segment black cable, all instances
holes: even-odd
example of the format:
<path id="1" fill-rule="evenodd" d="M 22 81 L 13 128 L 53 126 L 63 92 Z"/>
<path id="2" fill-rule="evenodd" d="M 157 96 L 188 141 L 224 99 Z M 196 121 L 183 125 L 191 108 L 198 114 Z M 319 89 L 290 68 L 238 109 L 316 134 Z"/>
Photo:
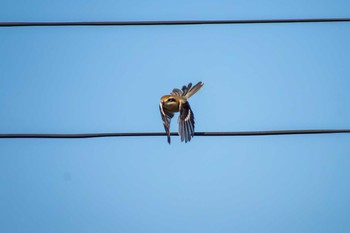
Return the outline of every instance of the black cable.
<path id="1" fill-rule="evenodd" d="M 0 27 L 22 27 L 45 26 L 137 26 L 176 25 L 188 25 L 211 24 L 261 24 L 284 23 L 319 23 L 346 22 L 350 22 L 350 18 L 305 18 L 303 19 L 272 19 L 250 20 L 185 20 L 163 21 L 102 21 L 80 22 L 0 22 Z"/>
<path id="2" fill-rule="evenodd" d="M 313 134 L 323 134 L 346 133 L 350 133 L 350 129 L 326 129 L 322 130 L 285 130 L 263 131 L 251 131 L 229 132 L 195 132 L 194 136 L 263 136 L 280 135 Z M 98 133 L 76 134 L 0 134 L 0 138 L 57 138 L 55 139 L 62 138 L 67 138 L 65 139 L 74 138 L 85 138 L 108 137 L 134 137 L 157 136 L 166 136 L 166 133 L 160 132 L 151 132 L 147 133 Z M 178 133 L 171 133 L 172 136 L 178 136 Z"/>

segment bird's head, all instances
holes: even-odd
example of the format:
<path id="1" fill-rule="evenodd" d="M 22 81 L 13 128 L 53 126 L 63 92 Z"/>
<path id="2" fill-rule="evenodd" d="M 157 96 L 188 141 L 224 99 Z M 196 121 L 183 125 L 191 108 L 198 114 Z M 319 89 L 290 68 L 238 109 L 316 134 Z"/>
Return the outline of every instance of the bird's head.
<path id="1" fill-rule="evenodd" d="M 170 111 L 175 112 L 179 111 L 179 102 L 176 98 L 175 96 L 170 95 L 166 95 L 162 97 L 160 101 L 163 107 L 164 108 Z"/>

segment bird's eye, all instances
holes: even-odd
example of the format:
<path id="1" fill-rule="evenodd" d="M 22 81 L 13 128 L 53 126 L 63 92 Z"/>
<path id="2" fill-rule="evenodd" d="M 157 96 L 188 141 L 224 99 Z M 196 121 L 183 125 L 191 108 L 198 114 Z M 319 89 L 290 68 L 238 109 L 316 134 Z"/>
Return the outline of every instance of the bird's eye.
<path id="1" fill-rule="evenodd" d="M 175 99 L 174 98 L 170 98 L 166 101 L 171 102 L 175 102 Z"/>

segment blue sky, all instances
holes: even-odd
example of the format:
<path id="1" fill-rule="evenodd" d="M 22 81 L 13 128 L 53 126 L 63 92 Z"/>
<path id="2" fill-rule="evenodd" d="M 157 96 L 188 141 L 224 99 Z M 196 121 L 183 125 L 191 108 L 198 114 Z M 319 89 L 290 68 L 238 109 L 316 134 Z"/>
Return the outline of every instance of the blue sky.
<path id="1" fill-rule="evenodd" d="M 189 82 L 203 81 L 205 85 L 190 101 L 196 120 L 196 131 L 218 131 L 350 128 L 349 93 L 350 28 L 348 23 L 325 23 L 317 24 L 161 26 L 141 27 L 64 27 L 0 28 L 0 133 L 84 133 L 115 132 L 163 132 L 158 106 L 160 97 Z M 195 137 L 189 144 L 182 143 L 174 136 L 169 147 L 165 137 L 78 139 L 0 139 L 0 232 L 24 232 L 349 232 L 350 187 L 348 183 L 350 176 L 350 134 L 333 135 L 306 135 L 259 137 Z M 251 19 L 274 18 L 349 17 L 347 1 L 249 1 L 184 1 L 170 2 L 136 1 L 4 1 L 0 10 L 0 21 L 174 20 L 197 19 Z M 177 131 L 176 118 L 172 123 L 172 131 Z"/>

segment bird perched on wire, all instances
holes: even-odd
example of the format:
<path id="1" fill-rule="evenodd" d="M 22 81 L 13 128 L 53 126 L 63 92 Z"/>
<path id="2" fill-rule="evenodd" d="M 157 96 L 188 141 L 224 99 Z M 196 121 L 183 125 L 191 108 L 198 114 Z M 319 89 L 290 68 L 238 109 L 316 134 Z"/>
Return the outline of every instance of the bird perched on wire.
<path id="1" fill-rule="evenodd" d="M 199 82 L 192 87 L 192 83 L 190 83 L 186 86 L 184 85 L 181 90 L 176 88 L 168 95 L 162 96 L 160 100 L 160 105 L 159 105 L 161 116 L 163 123 L 167 136 L 168 143 L 170 144 L 171 141 L 170 136 L 170 125 L 171 119 L 174 115 L 175 112 L 180 112 L 178 120 L 178 126 L 179 124 L 178 132 L 181 138 L 181 141 L 189 142 L 194 135 L 195 122 L 194 121 L 194 115 L 192 111 L 188 102 L 189 98 L 201 89 L 204 84 L 205 83 Z"/>

